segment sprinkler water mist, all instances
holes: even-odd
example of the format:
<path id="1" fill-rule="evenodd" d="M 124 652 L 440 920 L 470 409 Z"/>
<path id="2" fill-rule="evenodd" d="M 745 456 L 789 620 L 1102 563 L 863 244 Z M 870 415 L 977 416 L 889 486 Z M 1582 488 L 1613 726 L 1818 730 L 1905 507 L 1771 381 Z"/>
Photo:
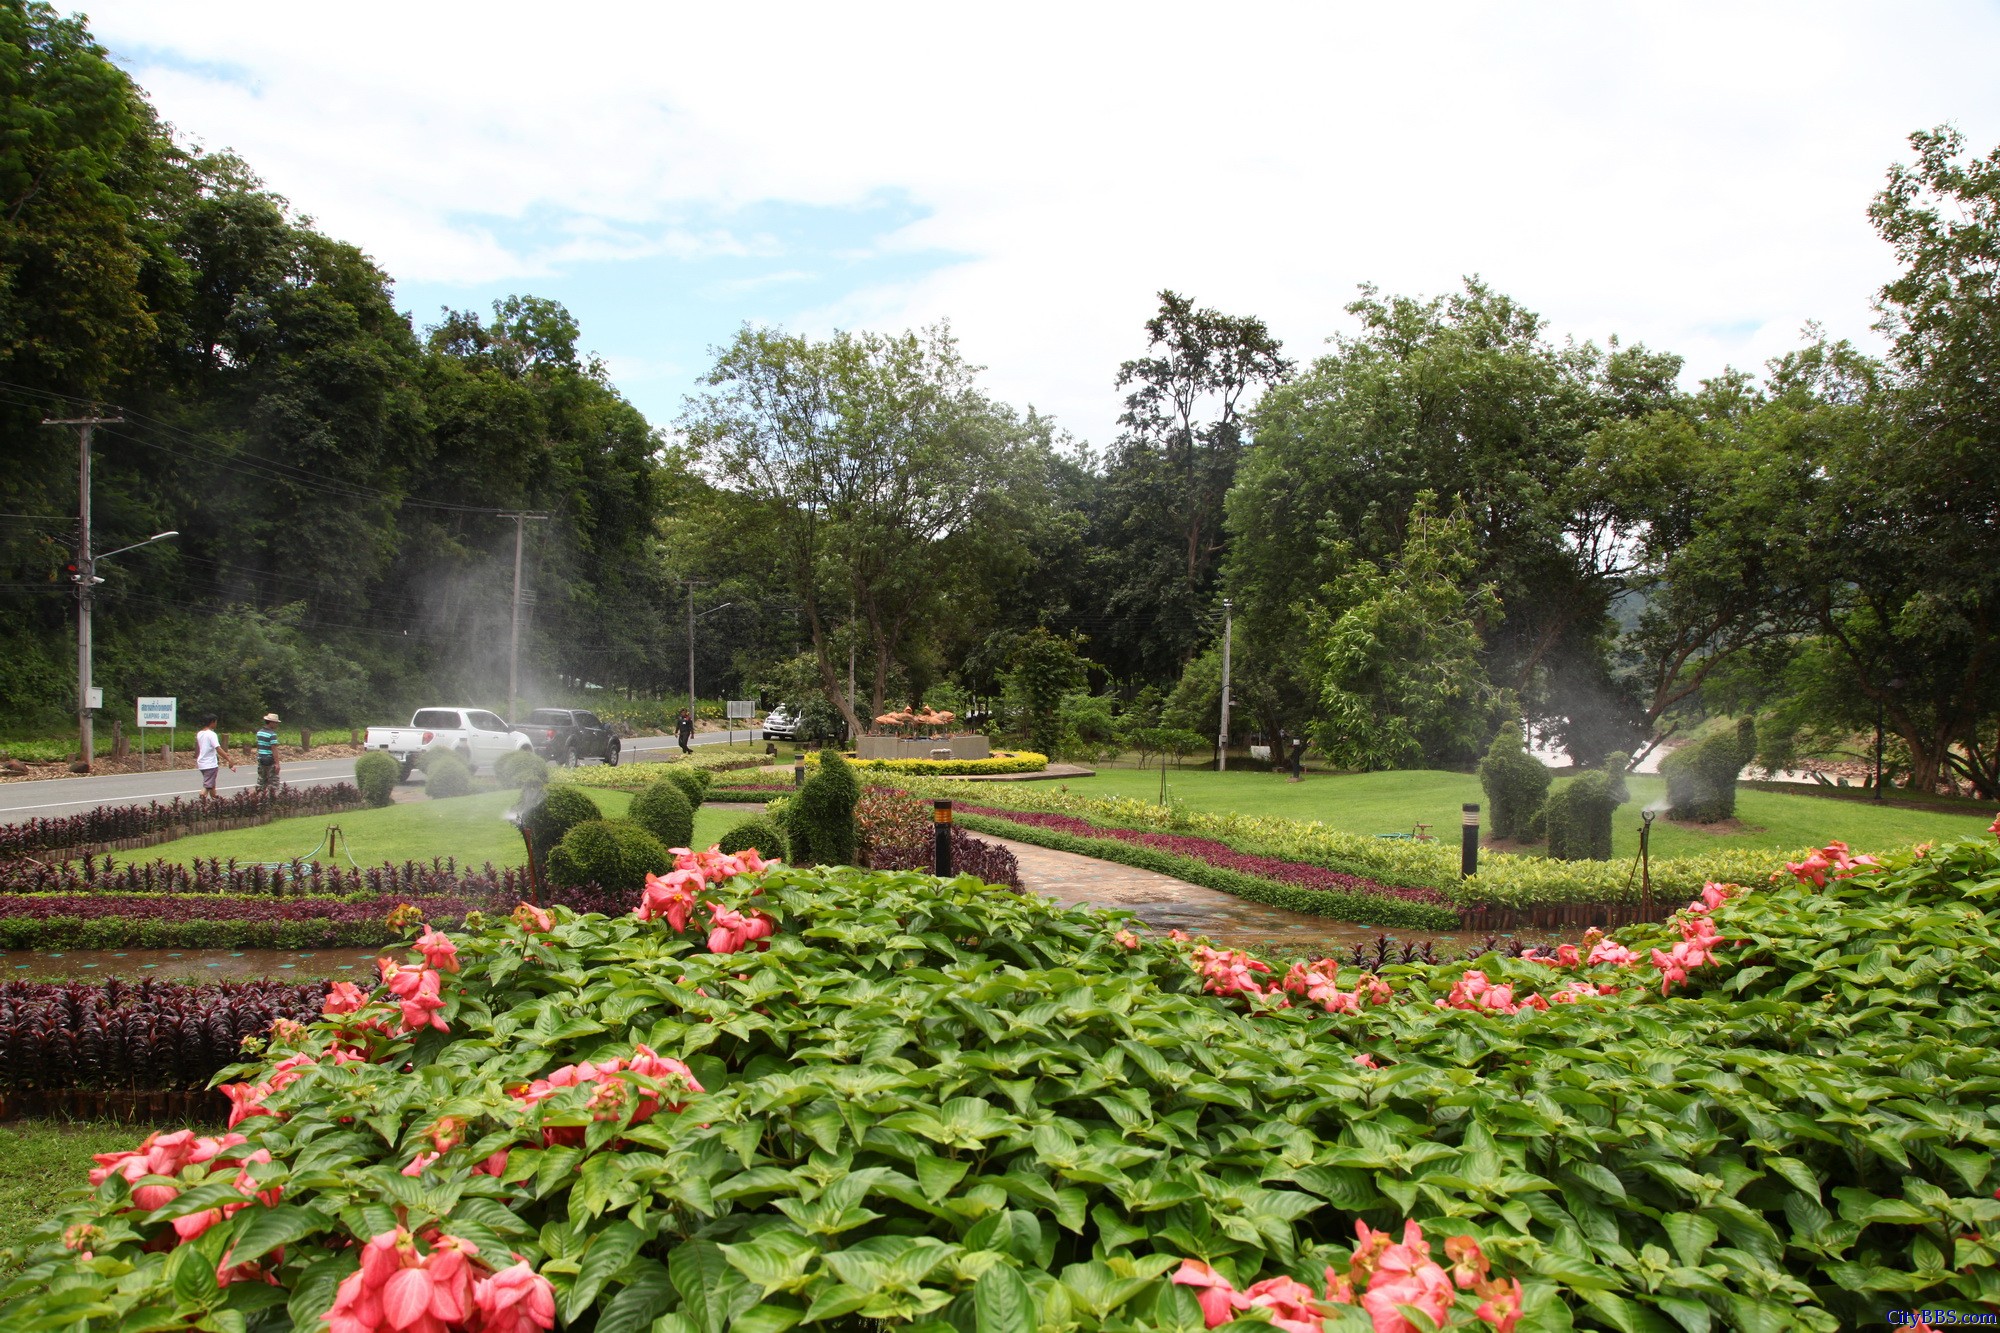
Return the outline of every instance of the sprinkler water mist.
<path id="1" fill-rule="evenodd" d="M 517 828 L 523 838 L 526 849 L 528 872 L 536 908 L 546 908 L 543 884 L 529 821 L 532 814 L 545 800 L 545 787 L 542 783 L 531 782 L 523 785 L 520 802 L 503 816 Z"/>

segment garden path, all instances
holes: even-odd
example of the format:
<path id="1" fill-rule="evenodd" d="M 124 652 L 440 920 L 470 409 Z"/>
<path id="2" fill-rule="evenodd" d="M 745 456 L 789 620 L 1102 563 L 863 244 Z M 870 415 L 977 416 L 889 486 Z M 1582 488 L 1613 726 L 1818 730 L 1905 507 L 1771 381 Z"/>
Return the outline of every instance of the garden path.
<path id="1" fill-rule="evenodd" d="M 1154 872 L 981 833 L 980 838 L 1006 846 L 1019 861 L 1023 888 L 1066 904 L 1129 911 L 1147 926 L 1162 932 L 1176 928 L 1235 947 L 1333 951 L 1359 943 L 1371 945 L 1384 930 L 1269 906 Z M 1439 945 L 1468 946 L 1485 939 L 1484 935 L 1447 932 L 1421 933 L 1391 931 L 1400 937 L 1437 939 Z"/>

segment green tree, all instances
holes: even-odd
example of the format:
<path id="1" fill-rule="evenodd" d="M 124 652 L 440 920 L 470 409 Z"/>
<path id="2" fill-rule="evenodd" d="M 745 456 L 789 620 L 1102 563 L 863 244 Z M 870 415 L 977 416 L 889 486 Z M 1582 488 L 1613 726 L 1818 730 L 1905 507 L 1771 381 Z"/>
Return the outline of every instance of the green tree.
<path id="1" fill-rule="evenodd" d="M 1017 639 L 1004 680 L 1005 697 L 1032 749 L 1054 757 L 1065 750 L 1069 738 L 1064 728 L 1063 699 L 1087 684 L 1089 663 L 1079 654 L 1077 641 L 1038 627 Z"/>
<path id="2" fill-rule="evenodd" d="M 1483 629 L 1500 620 L 1501 606 L 1491 583 L 1477 583 L 1474 529 L 1463 509 L 1439 516 L 1434 497 L 1424 493 L 1411 510 L 1404 547 L 1379 566 L 1346 550 L 1337 553 L 1347 566 L 1326 586 L 1311 622 L 1323 717 L 1313 731 L 1316 746 L 1339 766 L 1367 770 L 1413 766 L 1442 767 L 1469 763 L 1480 741 L 1510 712 L 1511 694 L 1492 685 L 1481 659 Z"/>

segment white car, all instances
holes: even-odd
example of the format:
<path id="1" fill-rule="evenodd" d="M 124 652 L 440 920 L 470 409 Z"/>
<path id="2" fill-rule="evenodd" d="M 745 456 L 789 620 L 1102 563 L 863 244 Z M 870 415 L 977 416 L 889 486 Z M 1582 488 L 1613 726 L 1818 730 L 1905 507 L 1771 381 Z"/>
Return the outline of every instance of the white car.
<path id="1" fill-rule="evenodd" d="M 453 751 L 472 769 L 491 764 L 507 752 L 533 748 L 529 738 L 511 729 L 506 721 L 490 711 L 473 708 L 428 708 L 416 710 L 408 728 L 369 726 L 364 743 L 365 750 L 389 752 L 402 765 L 402 777 L 407 782 L 412 771 L 422 767 L 422 755 L 429 750 L 442 747 Z"/>
<path id="2" fill-rule="evenodd" d="M 785 705 L 779 705 L 769 712 L 760 728 L 765 739 L 796 741 L 798 737 L 799 719 L 795 710 Z"/>

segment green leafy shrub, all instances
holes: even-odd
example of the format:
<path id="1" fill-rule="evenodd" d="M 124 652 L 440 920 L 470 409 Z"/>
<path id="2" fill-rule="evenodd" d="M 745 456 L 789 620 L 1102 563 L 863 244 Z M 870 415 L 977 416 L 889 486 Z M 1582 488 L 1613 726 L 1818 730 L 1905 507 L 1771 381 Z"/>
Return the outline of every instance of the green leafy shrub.
<path id="1" fill-rule="evenodd" d="M 821 751 L 816 769 L 786 806 L 783 813 L 788 851 L 795 864 L 851 865 L 857 857 L 857 833 L 855 813 L 861 790 L 852 768 L 837 751 Z"/>
<path id="2" fill-rule="evenodd" d="M 1487 824 L 1493 838 L 1528 840 L 1535 815 L 1546 798 L 1552 778 L 1549 768 L 1527 751 L 1520 725 L 1511 721 L 1500 728 L 1479 766 L 1478 773 L 1486 800 Z"/>
<path id="3" fill-rule="evenodd" d="M 1723 732 L 1673 750 L 1661 761 L 1660 772 L 1666 782 L 1669 818 L 1707 823 L 1720 822 L 1733 818 L 1739 774 L 1756 755 L 1755 720 L 1743 717 L 1733 732 Z"/>
<path id="4" fill-rule="evenodd" d="M 782 830 L 771 820 L 754 816 L 734 826 L 725 833 L 717 844 L 719 850 L 726 853 L 736 853 L 753 849 L 767 859 L 779 859 L 785 857 L 785 840 Z"/>
<path id="5" fill-rule="evenodd" d="M 547 784 L 550 765 L 530 748 L 507 752 L 494 762 L 495 778 L 505 787 L 521 788 L 531 783 Z"/>
<path id="6" fill-rule="evenodd" d="M 676 764 L 669 766 L 661 780 L 673 783 L 685 798 L 690 809 L 698 809 L 703 802 L 711 785 L 712 779 L 710 770 Z"/>
<path id="7" fill-rule="evenodd" d="M 372 807 L 385 807 L 392 803 L 394 790 L 401 780 L 401 766 L 390 754 L 380 751 L 371 751 L 358 756 L 355 762 L 355 781 L 366 803 Z"/>
<path id="8" fill-rule="evenodd" d="M 942 760 L 922 759 L 882 759 L 860 760 L 847 756 L 847 761 L 853 768 L 872 773 L 890 773 L 944 777 L 991 774 L 1042 772 L 1048 768 L 1049 756 L 1031 751 L 997 751 L 985 759 Z M 807 763 L 815 762 L 810 756 Z"/>
<path id="9" fill-rule="evenodd" d="M 693 808 L 681 785 L 669 774 L 658 779 L 633 799 L 629 808 L 627 818 L 650 833 L 668 848 L 690 846 L 693 834 Z"/>
<path id="10" fill-rule="evenodd" d="M 1616 752 L 1606 757 L 1606 770 L 1586 772 L 1556 784 L 1547 796 L 1539 821 L 1548 841 L 1548 855 L 1559 860 L 1608 860 L 1612 853 L 1612 813 L 1629 799 L 1624 770 L 1629 756 Z"/>
<path id="11" fill-rule="evenodd" d="M 423 754 L 420 765 L 424 775 L 425 794 L 434 799 L 452 798 L 467 795 L 471 790 L 471 771 L 462 759 L 451 750 L 434 747 Z"/>
<path id="12" fill-rule="evenodd" d="M 580 887 L 593 884 L 610 891 L 639 893 L 648 874 L 659 874 L 672 868 L 673 859 L 665 845 L 643 827 L 625 820 L 594 819 L 581 822 L 570 829 L 548 855 L 547 872 L 550 882 L 558 887 Z"/>
<path id="13" fill-rule="evenodd" d="M 530 810 L 525 822 L 537 859 L 545 863 L 549 854 L 571 828 L 586 821 L 602 819 L 602 812 L 586 793 L 567 783 L 559 783 L 546 788 L 541 801 Z"/>
<path id="14" fill-rule="evenodd" d="M 1286 1009 L 1203 993 L 1184 945 L 1113 937 L 1124 921 L 924 874 L 787 870 L 703 891 L 709 905 L 770 914 L 769 951 L 711 952 L 706 912 L 690 928 L 562 911 L 533 941 L 504 919 L 460 936 L 435 1030 L 397 1038 L 398 1006 L 378 987 L 364 1015 L 311 1024 L 231 1071 L 269 1112 L 240 1122 L 265 1198 L 233 1195 L 234 1160 L 157 1214 L 138 1209 L 122 1174 L 72 1198 L 34 1234 L 0 1291 L 0 1328 L 54 1327 L 76 1309 L 102 1310 L 105 1327 L 318 1328 L 363 1243 L 397 1231 L 464 1237 L 483 1271 L 518 1261 L 552 1280 L 563 1327 L 715 1333 L 928 1324 L 949 1329 L 1198 1330 L 1209 1321 L 1174 1273 L 1202 1255 L 1230 1285 L 1347 1273 L 1359 1220 L 1400 1237 L 1409 1218 L 1432 1246 L 1468 1234 L 1524 1294 L 1519 1330 L 1761 1330 L 1813 1333 L 1880 1326 L 1884 1308 L 1979 1314 L 2000 1291 L 1992 1090 L 2000 1076 L 2000 1000 L 1989 961 L 2000 952 L 2000 849 L 1982 837 L 1948 844 L 1880 873 L 1763 888 L 1716 905 L 1722 954 L 1664 997 L 1646 966 L 1570 968 L 1490 954 L 1478 967 L 1517 998 L 1584 980 L 1592 993 L 1538 1012 L 1481 1013 L 1443 1006 L 1466 969 L 1392 964 L 1380 973 L 1391 994 L 1337 1014 L 1297 997 Z M 1668 923 L 1618 932 L 1639 957 L 1683 941 Z M 228 1202 L 238 1210 L 182 1243 L 171 1217 Z M 1490 1328 L 1439 1269 L 1452 1329 Z M 267 1278 L 220 1285 L 212 1277 L 224 1254 Z M 1368 1316 L 1338 1305 L 1324 1312 L 1339 1333 L 1372 1327 Z M 334 1039 L 366 1043 L 367 1060 L 333 1060 Z M 562 1069 L 586 1086 L 522 1090 Z M 611 1060 L 651 1065 L 619 1089 Z"/>

